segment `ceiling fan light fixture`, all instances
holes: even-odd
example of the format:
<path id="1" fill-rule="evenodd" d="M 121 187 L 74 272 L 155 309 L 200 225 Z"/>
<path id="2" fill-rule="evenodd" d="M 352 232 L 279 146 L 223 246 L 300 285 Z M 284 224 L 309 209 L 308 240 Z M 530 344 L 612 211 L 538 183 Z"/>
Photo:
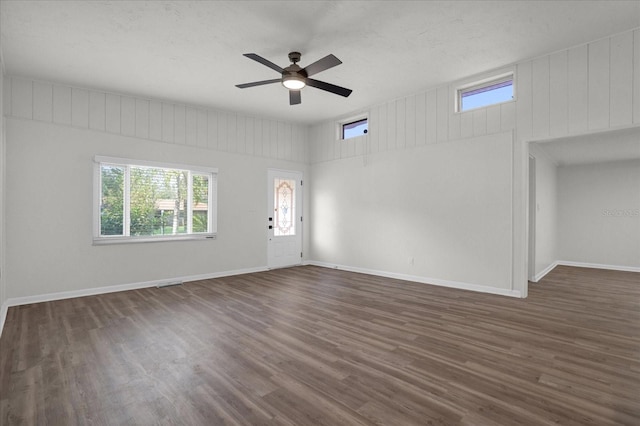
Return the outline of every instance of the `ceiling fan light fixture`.
<path id="1" fill-rule="evenodd" d="M 246 53 L 244 56 L 264 65 L 281 74 L 281 78 L 258 81 L 235 85 L 241 89 L 280 82 L 285 88 L 289 90 L 289 101 L 290 105 L 297 105 L 301 103 L 301 89 L 307 86 L 311 87 L 345 97 L 348 97 L 352 92 L 352 90 L 332 84 L 310 78 L 309 77 L 316 74 L 341 64 L 342 62 L 332 54 L 330 54 L 304 68 L 297 65 L 302 55 L 298 52 L 290 52 L 289 57 L 292 64 L 285 68 L 283 68 L 268 60 L 254 53 Z"/>
<path id="2" fill-rule="evenodd" d="M 306 82 L 304 78 L 298 75 L 288 75 L 283 77 L 282 81 L 282 85 L 288 89 L 293 90 L 300 90 L 306 86 Z"/>

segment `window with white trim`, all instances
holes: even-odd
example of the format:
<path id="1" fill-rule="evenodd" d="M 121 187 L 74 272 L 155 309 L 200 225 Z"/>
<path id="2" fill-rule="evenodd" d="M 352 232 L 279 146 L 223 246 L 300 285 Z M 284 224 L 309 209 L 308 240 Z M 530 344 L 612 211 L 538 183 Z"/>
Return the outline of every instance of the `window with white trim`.
<path id="1" fill-rule="evenodd" d="M 457 112 L 462 112 L 477 108 L 489 106 L 514 100 L 514 77 L 511 73 L 493 78 L 462 87 L 457 90 Z"/>
<path id="2" fill-rule="evenodd" d="M 94 189 L 95 193 L 94 210 L 94 243 L 139 242 L 209 238 L 215 238 L 216 230 L 216 213 L 217 169 L 193 166 L 157 163 L 135 160 L 96 156 L 95 161 Z"/>

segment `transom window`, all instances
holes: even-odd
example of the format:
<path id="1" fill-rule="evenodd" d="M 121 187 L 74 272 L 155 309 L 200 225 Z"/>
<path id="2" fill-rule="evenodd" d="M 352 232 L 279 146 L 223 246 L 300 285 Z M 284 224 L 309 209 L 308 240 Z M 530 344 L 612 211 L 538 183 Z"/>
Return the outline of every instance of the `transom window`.
<path id="1" fill-rule="evenodd" d="M 356 121 L 353 121 L 341 124 L 341 139 L 345 140 L 351 138 L 364 135 L 368 133 L 368 119 L 364 118 Z"/>
<path id="2" fill-rule="evenodd" d="M 477 108 L 484 107 L 514 100 L 514 95 L 513 74 L 508 74 L 483 82 L 474 84 L 458 89 L 457 94 L 457 111 L 462 112 Z"/>
<path id="3" fill-rule="evenodd" d="M 190 166 L 172 165 L 105 157 L 96 157 L 94 232 L 94 243 L 134 242 L 202 238 L 214 238 L 216 230 L 216 209 L 217 169 Z"/>

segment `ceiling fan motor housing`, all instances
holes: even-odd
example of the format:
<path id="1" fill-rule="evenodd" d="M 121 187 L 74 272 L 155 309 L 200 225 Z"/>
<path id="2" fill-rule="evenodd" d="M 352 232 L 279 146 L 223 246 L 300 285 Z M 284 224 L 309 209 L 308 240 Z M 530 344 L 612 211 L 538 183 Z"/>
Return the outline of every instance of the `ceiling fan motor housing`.
<path id="1" fill-rule="evenodd" d="M 291 79 L 295 79 L 303 81 L 306 79 L 307 75 L 306 71 L 296 64 L 301 60 L 301 52 L 290 52 L 288 56 L 292 63 L 293 64 L 283 69 L 282 75 L 283 81 Z"/>
<path id="2" fill-rule="evenodd" d="M 307 78 L 307 73 L 301 68 L 297 65 L 294 64 L 284 69 L 282 73 L 283 78 L 290 76 L 295 76 L 303 78 Z"/>

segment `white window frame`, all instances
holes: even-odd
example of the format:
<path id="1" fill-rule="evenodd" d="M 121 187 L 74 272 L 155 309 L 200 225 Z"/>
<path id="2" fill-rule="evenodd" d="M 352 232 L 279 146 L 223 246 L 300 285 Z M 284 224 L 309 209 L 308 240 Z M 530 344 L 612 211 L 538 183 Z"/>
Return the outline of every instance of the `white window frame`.
<path id="1" fill-rule="evenodd" d="M 211 239 L 216 239 L 217 235 L 217 180 L 218 168 L 169 163 L 165 163 L 104 156 L 94 156 L 94 169 L 93 226 L 93 245 L 128 243 L 137 243 L 167 241 L 177 241 Z M 148 236 L 130 236 L 130 205 L 129 201 L 130 183 L 130 168 L 133 166 L 170 169 L 187 171 L 189 177 L 188 182 L 187 205 L 192 206 L 192 175 L 197 174 L 207 175 L 209 179 L 208 204 L 208 232 L 202 233 L 192 233 L 192 214 L 187 213 L 187 234 Z M 125 198 L 123 212 L 124 217 L 123 230 L 123 235 L 110 235 L 106 236 L 100 235 L 101 225 L 101 207 L 102 195 L 101 168 L 102 164 L 125 168 L 124 197 Z"/>
<path id="2" fill-rule="evenodd" d="M 352 116 L 345 119 L 339 120 L 336 127 L 336 139 L 344 141 L 344 140 L 348 140 L 366 136 L 369 134 L 369 119 L 368 114 L 361 114 L 359 115 Z M 367 120 L 367 133 L 357 136 L 352 137 L 345 139 L 343 137 L 343 127 L 346 125 L 351 124 L 355 122 L 361 121 L 363 120 Z"/>
<path id="3" fill-rule="evenodd" d="M 504 71 L 490 74 L 486 77 L 463 83 L 457 86 L 454 94 L 455 98 L 454 102 L 455 108 L 454 113 L 465 113 L 471 111 L 516 101 L 516 79 L 515 70 L 511 69 L 508 71 Z M 478 107 L 462 111 L 462 94 L 466 92 L 493 85 L 508 80 L 512 80 L 513 95 L 512 99 Z"/>

